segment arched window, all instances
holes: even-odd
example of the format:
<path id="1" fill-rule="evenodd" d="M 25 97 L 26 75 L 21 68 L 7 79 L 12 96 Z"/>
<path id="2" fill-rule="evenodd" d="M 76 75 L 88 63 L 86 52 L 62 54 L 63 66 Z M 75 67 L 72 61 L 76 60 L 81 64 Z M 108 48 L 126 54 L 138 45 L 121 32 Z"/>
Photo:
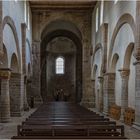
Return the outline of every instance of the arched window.
<path id="1" fill-rule="evenodd" d="M 28 4 L 28 11 L 27 16 L 28 20 L 27 25 L 28 29 L 30 29 L 30 8 Z"/>
<path id="2" fill-rule="evenodd" d="M 118 1 L 119 0 L 114 0 L 114 4 L 116 4 Z"/>
<path id="3" fill-rule="evenodd" d="M 24 19 L 27 26 L 28 31 L 30 28 L 30 10 L 29 3 L 26 2 L 28 1 L 24 1 Z"/>
<path id="4" fill-rule="evenodd" d="M 103 0 L 101 1 L 100 14 L 100 26 L 103 22 L 103 17 L 104 5 L 104 1 Z"/>
<path id="5" fill-rule="evenodd" d="M 64 59 L 62 57 L 58 57 L 56 60 L 56 74 L 64 74 Z"/>
<path id="6" fill-rule="evenodd" d="M 25 24 L 27 21 L 27 4 L 25 0 L 24 2 L 24 16 Z"/>
<path id="7" fill-rule="evenodd" d="M 96 12 L 96 33 L 98 31 L 99 23 L 98 19 L 99 17 L 99 9 L 97 7 Z"/>

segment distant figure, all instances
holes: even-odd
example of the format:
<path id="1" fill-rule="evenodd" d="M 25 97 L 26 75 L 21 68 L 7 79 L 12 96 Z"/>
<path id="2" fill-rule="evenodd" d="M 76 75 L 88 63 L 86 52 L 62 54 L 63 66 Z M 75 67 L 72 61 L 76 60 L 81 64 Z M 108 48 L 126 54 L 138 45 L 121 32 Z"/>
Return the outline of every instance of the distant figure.
<path id="1" fill-rule="evenodd" d="M 55 89 L 54 94 L 55 101 L 59 101 L 60 92 L 59 89 Z"/>
<path id="2" fill-rule="evenodd" d="M 56 101 L 67 101 L 68 96 L 64 91 L 63 89 L 56 89 L 54 93 L 55 102 Z"/>
<path id="3" fill-rule="evenodd" d="M 60 99 L 62 102 L 64 97 L 64 93 L 63 89 L 60 89 Z"/>

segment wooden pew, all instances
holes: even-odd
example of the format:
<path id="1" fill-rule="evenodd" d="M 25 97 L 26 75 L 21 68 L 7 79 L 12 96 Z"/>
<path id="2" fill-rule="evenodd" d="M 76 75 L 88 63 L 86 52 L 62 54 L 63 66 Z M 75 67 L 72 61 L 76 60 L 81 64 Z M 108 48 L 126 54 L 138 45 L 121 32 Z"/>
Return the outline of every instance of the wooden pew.
<path id="1" fill-rule="evenodd" d="M 79 105 L 78 105 L 71 103 L 66 103 L 62 102 L 62 103 L 55 102 L 53 103 L 49 103 L 41 105 L 38 109 L 25 120 L 22 124 L 17 127 L 17 132 L 18 132 L 17 136 L 12 137 L 12 139 L 33 139 L 40 138 L 38 139 L 55 138 L 78 138 L 83 139 L 81 138 L 86 138 L 99 139 L 97 138 L 106 139 L 115 139 L 113 138 L 121 139 L 125 138 L 124 135 L 124 127 L 122 126 L 118 126 L 117 127 L 116 122 L 108 120 L 110 119 L 108 118 L 104 118 L 104 116 L 102 116 L 94 112 L 92 112 Z"/>
<path id="2" fill-rule="evenodd" d="M 96 125 L 21 125 L 23 126 L 18 126 L 18 136 L 50 136 L 54 137 L 55 136 L 88 136 L 112 136 L 110 137 L 116 136 L 120 136 L 124 137 L 124 127 L 122 126 L 114 126 Z M 118 130 L 120 131 L 117 131 Z"/>

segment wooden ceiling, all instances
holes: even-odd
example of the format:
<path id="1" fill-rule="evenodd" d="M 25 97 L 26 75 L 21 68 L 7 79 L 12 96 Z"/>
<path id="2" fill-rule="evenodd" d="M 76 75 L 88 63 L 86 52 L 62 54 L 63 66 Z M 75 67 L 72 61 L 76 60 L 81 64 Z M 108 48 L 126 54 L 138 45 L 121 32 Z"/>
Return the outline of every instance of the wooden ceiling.
<path id="1" fill-rule="evenodd" d="M 96 0 L 41 0 L 43 1 L 39 0 L 30 0 L 29 3 L 30 1 L 30 6 L 32 11 L 34 12 L 35 11 L 40 11 L 55 10 L 92 10 L 94 8 L 96 4 Z"/>

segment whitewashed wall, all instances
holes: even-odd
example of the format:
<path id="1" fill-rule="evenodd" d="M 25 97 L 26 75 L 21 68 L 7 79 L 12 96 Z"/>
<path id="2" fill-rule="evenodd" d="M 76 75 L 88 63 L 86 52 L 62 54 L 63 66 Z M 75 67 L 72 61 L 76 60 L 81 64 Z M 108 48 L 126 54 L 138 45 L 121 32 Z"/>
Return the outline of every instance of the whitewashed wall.
<path id="1" fill-rule="evenodd" d="M 22 55 L 22 48 L 21 50 L 22 44 L 21 27 L 21 23 L 25 23 L 25 12 L 24 1 L 3 1 L 3 10 L 2 8 L 3 12 L 3 20 L 5 16 L 8 16 L 13 20 L 17 31 L 19 43 L 21 57 Z M 7 25 L 4 27 L 3 34 L 3 38 L 5 46 L 7 50 L 8 56 L 8 64 L 10 67 L 11 56 L 14 52 L 17 56 L 17 53 L 15 41 L 12 30 L 11 29 L 9 25 Z M 31 11 L 29 8 L 30 14 L 30 18 L 29 20 L 30 24 L 29 24 L 30 26 L 31 27 L 27 28 L 27 33 L 26 31 L 27 38 L 29 41 L 31 47 L 32 41 L 32 18 Z M 27 55 L 30 55 L 29 50 L 30 49 L 26 49 L 27 53 L 26 57 L 27 63 L 30 61 L 31 61 L 29 56 Z M 27 1 L 27 5 L 29 4 Z M 22 61 L 22 58 L 21 59 Z"/>
<path id="2" fill-rule="evenodd" d="M 119 57 L 118 61 L 116 65 L 116 70 L 115 89 L 115 100 L 116 104 L 121 105 L 121 84 L 122 86 L 120 72 L 117 70 L 123 68 L 124 58 L 126 50 L 129 44 L 133 42 L 134 44 L 134 36 L 131 27 L 126 22 L 120 29 L 116 37 L 112 53 L 110 59 L 111 61 L 113 56 L 116 52 L 119 56 Z M 125 14 L 130 14 L 133 18 L 135 22 L 136 10 L 136 1 L 118 1 L 115 5 L 114 1 L 104 1 L 104 3 L 103 10 L 104 8 L 103 15 L 103 23 L 108 23 L 108 36 L 107 53 L 109 54 L 110 43 L 112 38 L 113 32 L 118 21 L 121 16 Z M 128 106 L 134 108 L 135 108 L 135 67 L 133 64 L 134 61 L 135 63 L 135 59 L 132 54 L 130 65 L 129 87 L 128 90 Z M 92 17 L 92 42 L 93 50 L 98 43 L 101 43 L 102 37 L 100 36 L 101 32 L 101 28 L 100 30 L 101 25 L 100 21 L 100 15 L 99 17 L 98 25 L 99 23 L 99 29 L 96 33 L 95 24 L 96 26 L 96 8 L 99 8 L 99 16 L 100 14 L 101 2 L 102 1 L 99 1 L 96 6 L 96 7 L 93 12 Z M 98 60 L 99 61 L 103 60 L 101 59 L 99 59 L 99 54 L 95 54 L 95 58 L 93 62 L 92 63 L 92 72 L 93 70 L 94 64 L 97 63 L 98 66 L 99 64 L 100 66 L 101 62 L 95 62 Z M 108 73 L 109 71 L 109 66 L 107 71 Z"/>

